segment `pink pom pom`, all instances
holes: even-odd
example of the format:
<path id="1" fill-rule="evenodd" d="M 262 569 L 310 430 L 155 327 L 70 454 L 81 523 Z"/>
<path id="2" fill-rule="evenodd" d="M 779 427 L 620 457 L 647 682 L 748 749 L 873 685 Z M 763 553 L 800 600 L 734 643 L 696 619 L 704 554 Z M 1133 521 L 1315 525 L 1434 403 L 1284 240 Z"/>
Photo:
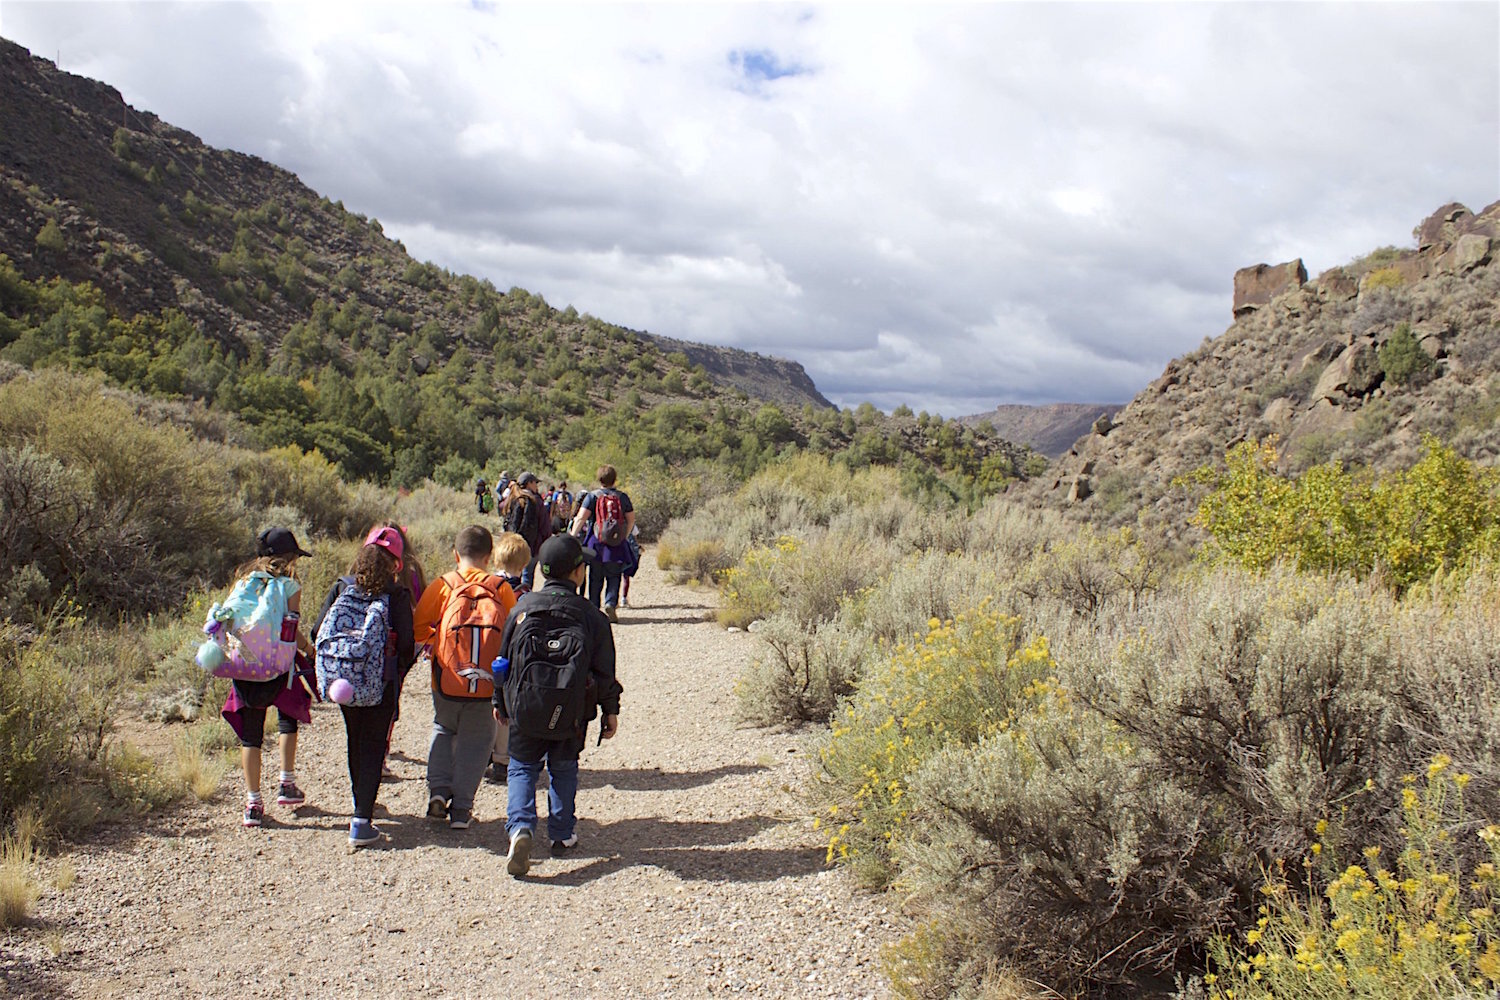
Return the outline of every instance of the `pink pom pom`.
<path id="1" fill-rule="evenodd" d="M 334 702 L 341 705 L 350 703 L 354 695 L 354 691 L 350 682 L 342 678 L 337 678 L 328 685 L 328 697 Z"/>

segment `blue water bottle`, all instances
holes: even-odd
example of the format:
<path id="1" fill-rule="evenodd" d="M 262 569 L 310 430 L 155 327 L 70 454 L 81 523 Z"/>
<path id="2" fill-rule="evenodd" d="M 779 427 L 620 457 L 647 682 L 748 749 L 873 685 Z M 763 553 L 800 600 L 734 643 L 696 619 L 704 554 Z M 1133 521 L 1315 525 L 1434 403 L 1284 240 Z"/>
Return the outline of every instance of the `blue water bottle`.
<path id="1" fill-rule="evenodd" d="M 510 664 L 510 662 L 505 656 L 500 656 L 495 658 L 492 664 L 492 673 L 495 686 L 502 687 L 507 677 Z"/>

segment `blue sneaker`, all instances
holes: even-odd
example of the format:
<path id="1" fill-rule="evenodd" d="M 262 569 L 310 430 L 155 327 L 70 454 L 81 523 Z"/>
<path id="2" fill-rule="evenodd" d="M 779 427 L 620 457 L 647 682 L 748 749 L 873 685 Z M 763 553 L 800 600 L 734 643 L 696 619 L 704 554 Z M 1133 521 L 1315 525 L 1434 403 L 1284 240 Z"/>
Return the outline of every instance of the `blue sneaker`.
<path id="1" fill-rule="evenodd" d="M 370 845 L 380 841 L 384 835 L 370 820 L 354 819 L 350 824 L 349 840 L 350 846 L 356 848 Z"/>

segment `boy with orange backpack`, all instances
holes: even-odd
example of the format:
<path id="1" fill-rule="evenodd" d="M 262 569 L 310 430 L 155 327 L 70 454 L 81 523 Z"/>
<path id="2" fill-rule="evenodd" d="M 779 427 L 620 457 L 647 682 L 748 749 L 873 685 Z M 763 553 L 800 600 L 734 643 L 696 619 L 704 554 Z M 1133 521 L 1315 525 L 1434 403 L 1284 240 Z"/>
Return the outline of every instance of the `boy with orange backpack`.
<path id="1" fill-rule="evenodd" d="M 429 819 L 447 820 L 452 829 L 467 829 L 471 821 L 474 798 L 489 761 L 496 731 L 491 711 L 493 680 L 491 665 L 499 653 L 504 622 L 517 599 L 507 583 L 487 570 L 494 546 L 490 531 L 475 524 L 460 530 L 453 549 L 457 570 L 432 581 L 424 591 L 413 616 L 416 643 L 432 643 L 433 733 L 428 758 Z"/>

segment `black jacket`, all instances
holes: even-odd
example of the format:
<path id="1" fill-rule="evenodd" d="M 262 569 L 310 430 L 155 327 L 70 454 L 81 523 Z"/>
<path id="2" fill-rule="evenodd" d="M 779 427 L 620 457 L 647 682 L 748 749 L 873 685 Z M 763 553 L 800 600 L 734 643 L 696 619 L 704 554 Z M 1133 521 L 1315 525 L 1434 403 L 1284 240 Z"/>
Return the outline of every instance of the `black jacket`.
<path id="1" fill-rule="evenodd" d="M 619 715 L 619 699 L 624 690 L 616 677 L 616 656 L 611 627 L 607 617 L 573 589 L 566 581 L 549 579 L 542 588 L 522 595 L 509 615 L 502 636 L 502 655 L 511 658 L 510 647 L 514 626 L 520 615 L 535 610 L 561 608 L 574 608 L 578 610 L 586 631 L 586 647 L 589 658 L 590 673 L 596 692 L 596 703 L 605 715 Z M 502 686 L 496 686 L 492 701 L 503 717 L 509 718 Z"/>

